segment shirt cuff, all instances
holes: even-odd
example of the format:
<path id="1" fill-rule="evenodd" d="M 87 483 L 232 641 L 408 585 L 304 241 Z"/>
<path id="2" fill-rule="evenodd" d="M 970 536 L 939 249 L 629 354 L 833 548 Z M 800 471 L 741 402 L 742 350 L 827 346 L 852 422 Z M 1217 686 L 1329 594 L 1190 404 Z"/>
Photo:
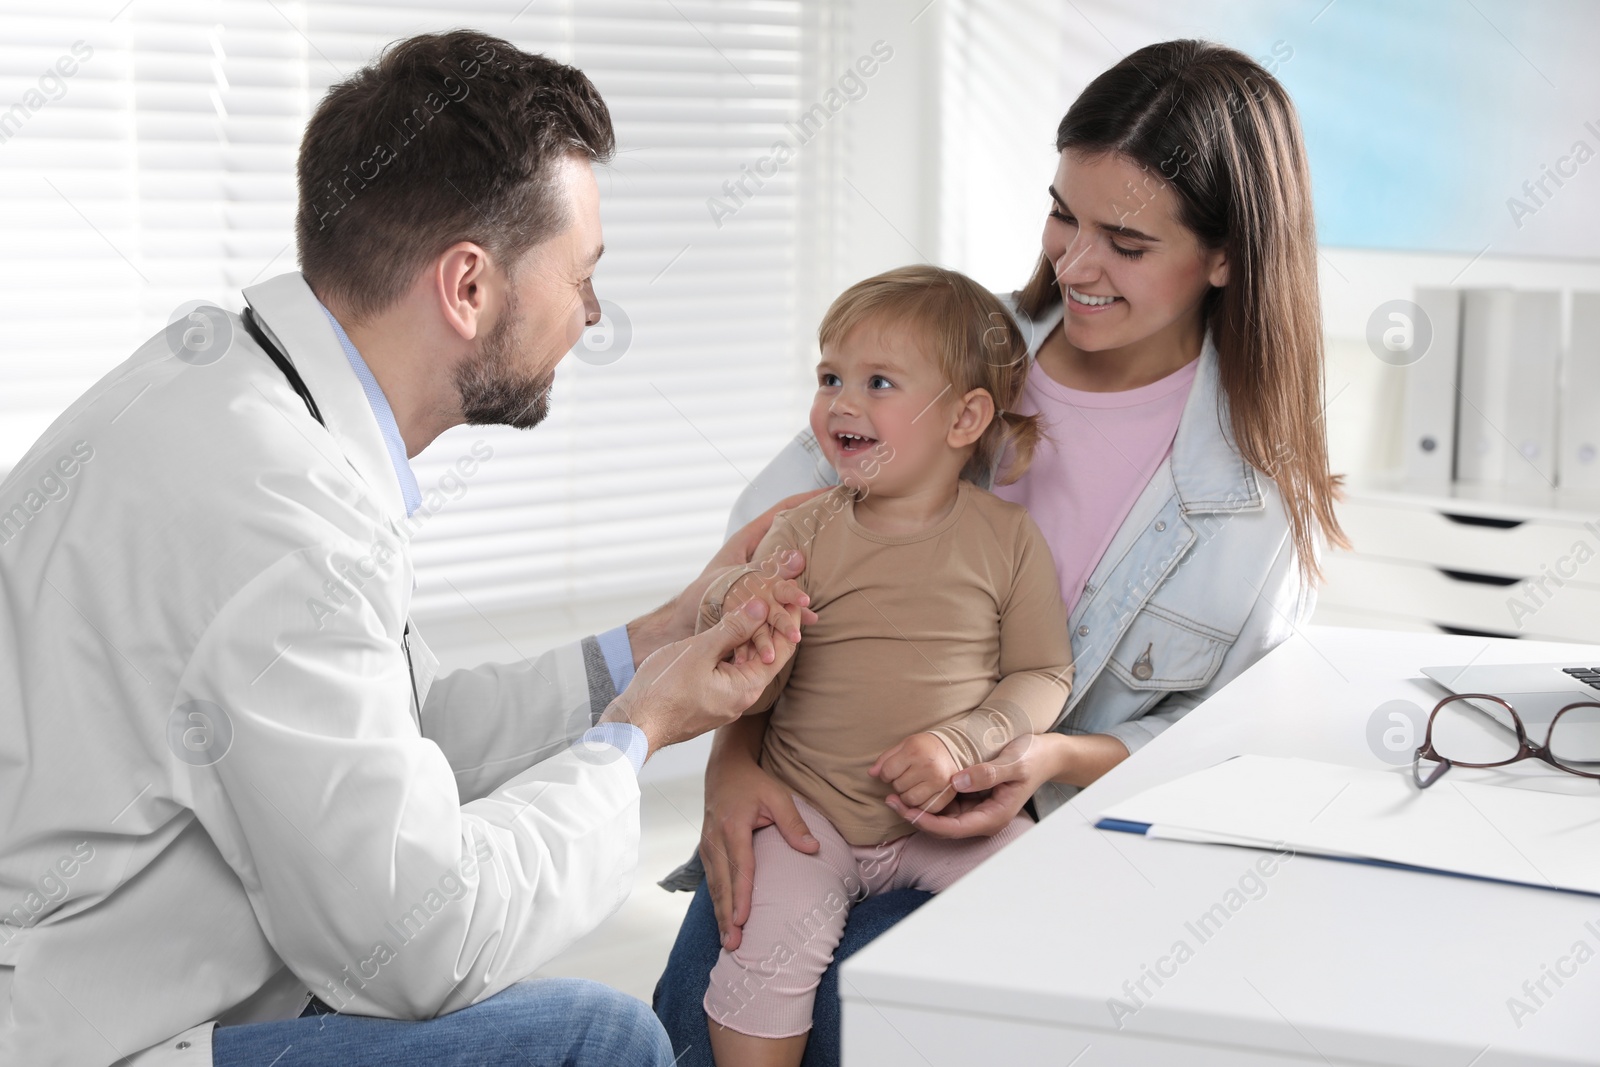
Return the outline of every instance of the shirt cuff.
<path id="1" fill-rule="evenodd" d="M 637 776 L 640 772 L 648 755 L 648 741 L 643 731 L 631 723 L 613 721 L 601 723 L 587 730 L 579 740 L 583 743 L 594 743 L 610 745 L 618 750 L 626 757 Z"/>
<path id="2" fill-rule="evenodd" d="M 627 632 L 626 624 L 596 635 L 595 639 L 605 661 L 613 682 L 615 692 L 620 695 L 631 681 L 635 673 L 633 652 Z"/>

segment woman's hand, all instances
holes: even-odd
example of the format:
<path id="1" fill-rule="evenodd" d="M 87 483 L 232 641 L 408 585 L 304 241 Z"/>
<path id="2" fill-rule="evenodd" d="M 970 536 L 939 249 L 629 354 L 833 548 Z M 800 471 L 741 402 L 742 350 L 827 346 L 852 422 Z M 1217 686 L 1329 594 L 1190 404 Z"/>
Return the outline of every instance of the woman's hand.
<path id="1" fill-rule="evenodd" d="M 706 774 L 705 812 L 699 849 L 724 949 L 737 950 L 750 912 L 754 863 L 752 840 L 756 829 L 775 825 L 790 847 L 811 854 L 819 848 L 794 803 L 790 790 L 762 769 L 755 760 L 767 725 L 767 714 L 746 717 L 718 730 Z"/>
<path id="2" fill-rule="evenodd" d="M 921 830 L 938 837 L 955 838 L 992 835 L 1009 824 L 1040 785 L 1056 776 L 1061 762 L 1060 742 L 1072 740 L 1058 733 L 1024 735 L 1013 740 L 991 761 L 975 765 L 954 775 L 950 782 L 957 795 L 941 814 L 934 814 L 906 805 L 895 795 L 886 799 L 890 807 Z"/>
<path id="3" fill-rule="evenodd" d="M 950 782 L 957 794 L 941 814 L 934 814 L 903 804 L 897 796 L 888 797 L 889 806 L 918 829 L 939 837 L 952 838 L 991 836 L 1009 824 L 1040 785 L 1055 776 L 1060 754 L 1055 743 L 1066 739 L 1062 734 L 1024 735 L 1010 742 L 993 760 L 973 766 L 954 775 Z"/>
<path id="4" fill-rule="evenodd" d="M 1107 734 L 1063 734 L 1051 731 L 1041 734 L 1026 734 L 1011 741 L 993 760 L 973 766 L 955 775 L 950 781 L 958 796 L 941 814 L 930 814 L 901 804 L 895 796 L 888 799 L 889 806 L 919 829 L 940 837 L 953 838 L 993 835 L 1009 823 L 1038 788 L 1049 780 L 1084 788 L 1130 755 L 1121 740 Z"/>

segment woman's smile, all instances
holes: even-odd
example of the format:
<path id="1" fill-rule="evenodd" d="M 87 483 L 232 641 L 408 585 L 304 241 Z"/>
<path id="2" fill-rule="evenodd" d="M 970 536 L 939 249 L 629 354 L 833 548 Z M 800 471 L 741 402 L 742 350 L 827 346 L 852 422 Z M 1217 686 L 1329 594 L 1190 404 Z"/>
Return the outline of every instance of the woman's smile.
<path id="1" fill-rule="evenodd" d="M 1125 303 L 1124 298 L 1110 295 L 1096 295 L 1084 293 L 1070 286 L 1064 287 L 1068 297 L 1068 306 L 1074 314 L 1098 314 L 1109 310 L 1117 305 Z"/>

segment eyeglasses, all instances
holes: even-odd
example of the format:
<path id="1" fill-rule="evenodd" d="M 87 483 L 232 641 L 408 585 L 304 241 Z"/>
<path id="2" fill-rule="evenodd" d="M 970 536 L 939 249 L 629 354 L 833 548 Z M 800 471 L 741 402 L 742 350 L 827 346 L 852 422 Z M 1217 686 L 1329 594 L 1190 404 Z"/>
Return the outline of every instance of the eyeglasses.
<path id="1" fill-rule="evenodd" d="M 1413 773 L 1417 786 L 1423 790 L 1436 782 L 1452 766 L 1479 768 L 1499 767 L 1530 758 L 1538 759 L 1564 772 L 1600 780 L 1600 702 L 1577 702 L 1561 708 L 1552 720 L 1544 744 L 1530 743 L 1523 720 L 1508 701 L 1488 694 L 1471 693 L 1449 696 L 1435 705 L 1429 717 L 1424 739 L 1414 756 Z M 1483 706 L 1485 702 L 1503 708 L 1515 733 L 1513 738 L 1500 716 Z M 1436 764 L 1430 768 L 1423 767 L 1425 761 Z"/>

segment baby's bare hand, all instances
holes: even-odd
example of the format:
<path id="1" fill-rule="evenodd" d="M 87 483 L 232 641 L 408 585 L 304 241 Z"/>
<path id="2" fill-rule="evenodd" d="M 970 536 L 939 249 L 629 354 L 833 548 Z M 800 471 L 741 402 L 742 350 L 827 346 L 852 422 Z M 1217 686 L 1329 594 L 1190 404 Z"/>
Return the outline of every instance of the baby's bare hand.
<path id="1" fill-rule="evenodd" d="M 898 800 L 905 806 L 933 812 L 939 811 L 953 799 L 950 780 L 960 769 L 945 743 L 932 733 L 925 732 L 912 735 L 883 753 L 869 770 L 870 774 L 892 785 Z"/>

